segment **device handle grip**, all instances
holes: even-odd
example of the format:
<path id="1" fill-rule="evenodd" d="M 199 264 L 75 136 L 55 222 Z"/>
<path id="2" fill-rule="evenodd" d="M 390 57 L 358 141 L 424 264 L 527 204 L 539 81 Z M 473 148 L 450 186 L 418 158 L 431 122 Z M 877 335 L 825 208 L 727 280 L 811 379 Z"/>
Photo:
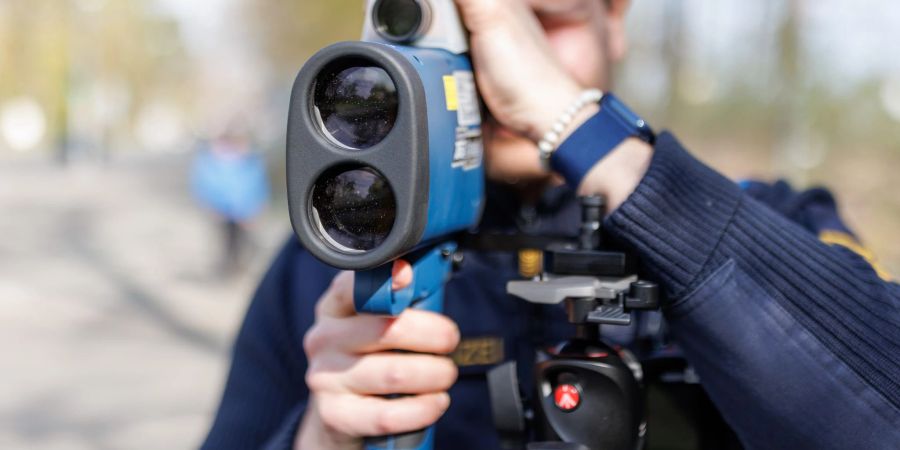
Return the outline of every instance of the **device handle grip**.
<path id="1" fill-rule="evenodd" d="M 364 450 L 431 450 L 434 446 L 434 425 L 425 429 L 400 435 L 366 438 L 364 444 Z"/>
<path id="2" fill-rule="evenodd" d="M 404 256 L 412 265 L 413 275 L 412 283 L 407 287 L 398 291 L 392 291 L 391 263 L 371 270 L 357 272 L 354 287 L 354 302 L 358 312 L 395 316 L 410 307 L 441 313 L 443 309 L 443 299 L 444 285 L 449 278 L 453 267 L 452 258 L 458 246 L 453 242 L 448 242 Z M 367 450 L 432 450 L 434 443 L 434 426 L 425 429 L 400 435 L 366 438 L 364 447 Z"/>
<path id="3" fill-rule="evenodd" d="M 432 425 L 422 430 L 396 435 L 366 438 L 364 444 L 364 450 L 432 450 L 434 446 L 434 426 Z M 424 309 L 437 312 L 441 312 L 443 289 L 439 289 L 432 292 L 432 296 L 422 299 L 415 303 L 412 307 L 418 309 Z M 401 395 L 390 395 L 386 397 L 393 398 L 399 397 Z"/>

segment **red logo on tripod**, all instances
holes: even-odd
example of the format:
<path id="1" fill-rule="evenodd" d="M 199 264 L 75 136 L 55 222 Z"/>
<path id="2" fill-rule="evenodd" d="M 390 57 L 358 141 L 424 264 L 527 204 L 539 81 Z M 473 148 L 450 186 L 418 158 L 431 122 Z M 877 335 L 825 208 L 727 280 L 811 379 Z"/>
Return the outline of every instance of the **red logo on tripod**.
<path id="1" fill-rule="evenodd" d="M 569 412 L 575 410 L 580 404 L 580 393 L 577 387 L 571 384 L 559 384 L 554 391 L 554 403 L 559 409 L 565 412 Z"/>

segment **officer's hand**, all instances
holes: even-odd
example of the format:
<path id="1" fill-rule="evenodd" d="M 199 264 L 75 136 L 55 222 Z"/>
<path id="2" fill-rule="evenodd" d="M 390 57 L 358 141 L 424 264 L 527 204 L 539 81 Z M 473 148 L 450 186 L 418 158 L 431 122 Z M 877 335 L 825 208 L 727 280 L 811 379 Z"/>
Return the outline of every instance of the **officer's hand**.
<path id="1" fill-rule="evenodd" d="M 538 178 L 542 172 L 535 145 L 585 88 L 607 89 L 611 64 L 625 56 L 626 46 L 623 18 L 629 2 L 624 0 L 456 0 L 470 34 L 471 53 L 480 92 L 493 117 L 503 128 L 530 139 L 531 143 L 515 139 L 504 133 L 487 133 L 488 173 L 509 179 Z M 648 166 L 652 148 L 632 138 L 612 152 L 590 171 L 579 188 L 579 194 L 604 194 L 610 211 L 618 206 L 638 184 Z M 581 111 L 562 136 L 561 141 L 599 110 L 595 105 Z"/>
<path id="2" fill-rule="evenodd" d="M 447 354 L 454 350 L 459 340 L 458 327 L 446 317 L 432 312 L 408 310 L 395 318 L 356 314 L 353 302 L 353 272 L 341 272 L 317 304 L 315 324 L 305 336 L 304 346 L 309 362 L 306 382 L 311 392 L 311 399 L 294 447 L 303 450 L 358 449 L 362 444 L 362 437 L 403 433 L 424 428 L 434 423 L 448 408 L 450 401 L 447 391 L 457 378 L 457 368 Z M 403 288 L 411 282 L 412 272 L 407 263 L 395 264 L 394 289 Z M 412 395 L 388 400 L 380 396 L 397 393 Z M 390 350 L 403 350 L 417 353 L 397 353 Z"/>
<path id="3" fill-rule="evenodd" d="M 471 51 L 480 93 L 495 119 L 512 131 L 538 140 L 586 87 L 605 88 L 608 56 L 610 47 L 604 27 L 605 15 L 604 2 L 600 0 L 456 0 L 470 34 Z"/>

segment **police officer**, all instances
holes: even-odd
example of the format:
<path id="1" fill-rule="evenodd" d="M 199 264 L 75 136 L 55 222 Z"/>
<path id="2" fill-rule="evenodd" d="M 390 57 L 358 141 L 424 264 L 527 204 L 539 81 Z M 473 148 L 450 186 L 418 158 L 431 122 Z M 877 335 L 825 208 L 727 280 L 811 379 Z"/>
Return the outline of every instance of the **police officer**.
<path id="1" fill-rule="evenodd" d="M 579 194 L 601 194 L 609 200 L 604 233 L 640 255 L 645 276 L 659 281 L 665 292 L 664 311 L 671 330 L 709 395 L 742 444 L 749 448 L 900 448 L 900 286 L 890 282 L 857 253 L 854 239 L 837 217 L 831 196 L 823 191 L 796 193 L 784 185 L 736 185 L 692 157 L 671 134 L 661 133 L 653 145 L 635 137 L 624 140 L 582 170 L 576 185 Z M 353 276 L 319 264 L 292 240 L 287 244 L 259 287 L 236 343 L 233 363 L 222 402 L 204 448 L 359 449 L 364 436 L 409 432 L 437 422 L 437 448 L 493 449 L 499 447 L 490 414 L 484 371 L 503 360 L 519 360 L 522 367 L 530 367 L 536 347 L 567 336 L 571 331 L 560 310 L 526 304 L 505 295 L 505 281 L 517 278 L 513 255 L 471 251 L 463 268 L 447 286 L 446 316 L 411 310 L 394 319 L 355 315 L 352 300 Z M 541 165 L 539 153 L 600 141 L 596 103 L 581 104 L 565 121 L 560 118 L 588 88 L 608 87 L 610 66 L 626 54 L 624 16 L 629 0 L 457 0 L 471 37 L 472 56 L 480 91 L 493 117 L 486 131 L 490 186 L 483 229 L 576 235 L 579 210 L 574 192 Z M 395 289 L 410 282 L 409 266 L 395 264 Z M 416 395 L 393 399 L 379 397 L 397 391 Z M 454 360 L 447 355 L 457 347 L 468 350 Z"/>

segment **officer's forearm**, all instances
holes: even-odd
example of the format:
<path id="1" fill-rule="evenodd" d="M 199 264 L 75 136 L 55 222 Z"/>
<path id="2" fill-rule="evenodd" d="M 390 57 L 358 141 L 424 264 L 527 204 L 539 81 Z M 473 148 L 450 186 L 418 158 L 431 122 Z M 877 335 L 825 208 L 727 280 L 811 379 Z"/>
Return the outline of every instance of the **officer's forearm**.
<path id="1" fill-rule="evenodd" d="M 601 195 L 607 199 L 607 211 L 611 212 L 617 209 L 637 187 L 646 172 L 652 158 L 653 150 L 649 144 L 637 138 L 631 138 L 626 140 L 600 161 L 588 172 L 578 189 L 579 195 Z"/>
<path id="2" fill-rule="evenodd" d="M 661 134 L 649 167 L 633 193 L 603 223 L 608 236 L 637 252 L 646 275 L 657 280 L 666 291 L 665 312 L 674 335 L 697 372 L 704 387 L 743 442 L 752 448 L 895 448 L 900 439 L 900 363 L 893 357 L 900 343 L 900 286 L 882 281 L 860 257 L 818 241 L 817 237 L 773 210 L 749 197 L 735 184 L 690 156 L 670 134 Z"/>

